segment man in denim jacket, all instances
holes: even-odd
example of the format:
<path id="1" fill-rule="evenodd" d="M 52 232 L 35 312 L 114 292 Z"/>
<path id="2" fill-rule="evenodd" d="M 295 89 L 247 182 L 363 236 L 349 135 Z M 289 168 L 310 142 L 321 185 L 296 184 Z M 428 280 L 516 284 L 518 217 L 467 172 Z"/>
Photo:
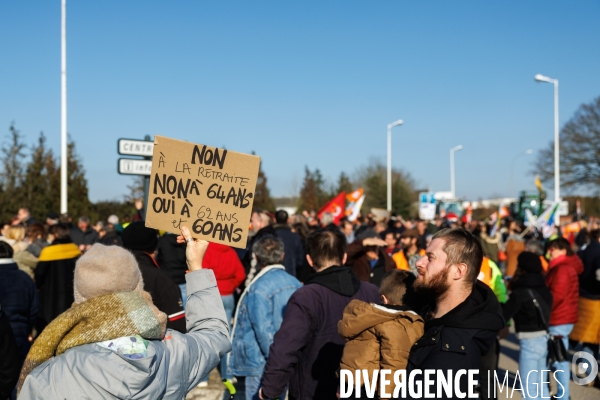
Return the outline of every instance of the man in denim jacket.
<path id="1" fill-rule="evenodd" d="M 284 252 L 284 245 L 280 239 L 270 235 L 262 238 L 253 245 L 252 250 L 260 270 L 242 294 L 235 316 L 232 340 L 232 351 L 229 356 L 229 372 L 237 376 L 244 376 L 246 384 L 246 400 L 258 399 L 258 391 L 271 344 L 274 336 L 280 327 L 288 300 L 301 284 L 296 278 L 286 272 L 282 263 Z M 285 393 L 281 398 L 285 398 Z"/>

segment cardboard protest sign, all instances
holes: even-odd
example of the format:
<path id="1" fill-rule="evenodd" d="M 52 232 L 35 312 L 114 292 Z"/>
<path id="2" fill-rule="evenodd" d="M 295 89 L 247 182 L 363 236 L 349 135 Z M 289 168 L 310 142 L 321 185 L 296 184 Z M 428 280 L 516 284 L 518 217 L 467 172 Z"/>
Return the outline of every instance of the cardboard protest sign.
<path id="1" fill-rule="evenodd" d="M 173 139 L 161 136 L 155 136 L 152 167 L 145 226 L 179 234 L 182 226 L 188 227 L 193 237 L 236 247 L 245 248 L 260 163 L 260 157 Z"/>

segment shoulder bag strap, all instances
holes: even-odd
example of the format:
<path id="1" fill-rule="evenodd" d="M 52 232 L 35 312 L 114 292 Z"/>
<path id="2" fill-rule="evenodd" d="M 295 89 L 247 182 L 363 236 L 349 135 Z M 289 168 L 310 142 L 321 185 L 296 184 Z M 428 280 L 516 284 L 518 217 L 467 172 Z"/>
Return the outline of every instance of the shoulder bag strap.
<path id="1" fill-rule="evenodd" d="M 548 325 L 549 324 L 547 324 L 540 306 L 532 290 L 528 288 L 528 292 L 531 297 L 540 317 L 542 323 L 546 331 L 549 332 Z"/>

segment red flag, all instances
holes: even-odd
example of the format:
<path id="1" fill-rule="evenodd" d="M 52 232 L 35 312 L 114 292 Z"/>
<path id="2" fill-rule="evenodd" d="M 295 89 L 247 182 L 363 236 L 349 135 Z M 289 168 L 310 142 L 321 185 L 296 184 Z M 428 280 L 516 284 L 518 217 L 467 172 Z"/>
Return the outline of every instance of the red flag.
<path id="1" fill-rule="evenodd" d="M 463 223 L 468 224 L 470 224 L 472 220 L 472 210 L 471 203 L 469 203 L 469 204 L 467 207 L 466 212 L 463 216 L 462 219 Z"/>
<path id="2" fill-rule="evenodd" d="M 323 214 L 327 212 L 331 213 L 333 217 L 333 224 L 339 224 L 340 220 L 344 217 L 345 203 L 345 198 L 346 192 L 342 192 L 333 199 L 327 203 L 318 211 L 317 215 L 319 219 L 322 219 Z"/>

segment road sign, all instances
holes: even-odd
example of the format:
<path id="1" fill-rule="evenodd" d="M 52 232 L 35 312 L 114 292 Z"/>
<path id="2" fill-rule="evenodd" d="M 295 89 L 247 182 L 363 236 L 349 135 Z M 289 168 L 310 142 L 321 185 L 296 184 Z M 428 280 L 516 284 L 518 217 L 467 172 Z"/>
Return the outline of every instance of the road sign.
<path id="1" fill-rule="evenodd" d="M 152 161 L 148 160 L 130 159 L 122 158 L 118 158 L 118 171 L 120 174 L 135 175 L 145 175 L 149 176 L 151 173 L 152 165 Z"/>
<path id="2" fill-rule="evenodd" d="M 562 216 L 570 215 L 569 214 L 569 202 L 564 200 L 559 203 L 558 213 Z M 544 208 L 547 208 L 553 205 L 555 201 L 548 200 L 544 200 L 543 205 L 544 203 Z"/>
<path id="3" fill-rule="evenodd" d="M 131 139 L 118 139 L 118 153 L 122 155 L 132 155 L 139 156 L 152 157 L 154 144 L 152 141 L 147 141 Z"/>

